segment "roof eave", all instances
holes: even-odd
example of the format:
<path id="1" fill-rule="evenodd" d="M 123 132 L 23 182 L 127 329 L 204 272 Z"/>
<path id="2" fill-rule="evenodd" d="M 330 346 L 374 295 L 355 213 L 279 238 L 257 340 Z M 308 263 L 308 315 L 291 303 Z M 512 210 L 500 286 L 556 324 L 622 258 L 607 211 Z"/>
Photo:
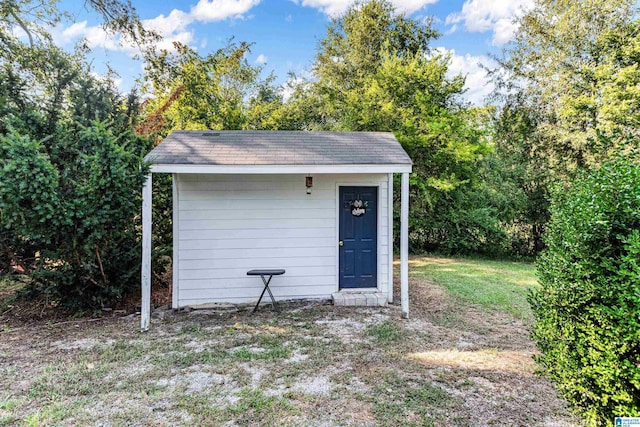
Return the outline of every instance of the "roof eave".
<path id="1" fill-rule="evenodd" d="M 338 174 L 375 173 L 410 173 L 412 170 L 412 164 L 345 164 L 323 165 L 316 164 L 296 165 L 246 165 L 242 164 L 234 165 L 205 165 L 183 164 L 152 164 L 149 170 L 153 173 L 173 173 L 196 174 L 313 174 L 330 174 L 334 173 Z"/>

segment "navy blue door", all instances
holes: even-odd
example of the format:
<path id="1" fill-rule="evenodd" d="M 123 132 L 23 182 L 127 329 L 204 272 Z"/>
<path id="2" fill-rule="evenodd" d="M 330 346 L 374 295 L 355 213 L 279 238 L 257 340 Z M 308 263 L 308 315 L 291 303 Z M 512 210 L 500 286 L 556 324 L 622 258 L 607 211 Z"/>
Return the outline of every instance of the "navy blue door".
<path id="1" fill-rule="evenodd" d="M 377 227 L 378 187 L 356 187 L 346 186 L 339 189 L 340 216 L 339 221 L 339 288 L 377 288 Z"/>

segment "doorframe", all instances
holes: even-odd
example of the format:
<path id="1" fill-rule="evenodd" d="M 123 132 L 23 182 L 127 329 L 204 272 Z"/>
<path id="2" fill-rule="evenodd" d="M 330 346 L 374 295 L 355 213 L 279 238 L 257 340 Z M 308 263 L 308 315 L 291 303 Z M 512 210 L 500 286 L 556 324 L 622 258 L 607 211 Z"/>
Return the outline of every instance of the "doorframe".
<path id="1" fill-rule="evenodd" d="M 335 188 L 336 213 L 335 228 L 335 292 L 343 291 L 344 292 L 365 292 L 374 290 L 381 291 L 381 249 L 382 243 L 380 229 L 382 218 L 381 200 L 383 196 L 381 182 L 379 181 L 337 181 Z M 339 240 L 340 214 L 340 186 L 373 187 L 377 187 L 378 206 L 377 207 L 376 241 L 376 260 L 377 264 L 376 273 L 376 288 L 366 288 L 340 289 L 340 253 L 338 244 Z"/>

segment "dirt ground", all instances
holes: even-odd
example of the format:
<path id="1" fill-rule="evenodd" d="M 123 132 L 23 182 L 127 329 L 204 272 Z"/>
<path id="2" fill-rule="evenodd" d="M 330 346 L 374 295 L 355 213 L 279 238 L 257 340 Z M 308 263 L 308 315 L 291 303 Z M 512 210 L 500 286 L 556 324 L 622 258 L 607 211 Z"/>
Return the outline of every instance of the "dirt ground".
<path id="1" fill-rule="evenodd" d="M 401 319 L 398 305 L 383 308 L 335 307 L 319 302 L 289 304 L 279 316 L 266 306 L 255 316 L 246 311 L 193 311 L 189 313 L 155 312 L 150 332 L 139 333 L 139 317 L 128 316 L 89 321 L 17 323 L 5 316 L 0 334 L 0 425 L 129 426 L 221 425 L 360 426 L 395 425 L 446 426 L 579 426 L 549 382 L 536 375 L 532 355 L 536 349 L 528 337 L 527 324 L 504 313 L 489 312 L 451 300 L 443 289 L 427 281 L 411 280 L 411 318 Z"/>

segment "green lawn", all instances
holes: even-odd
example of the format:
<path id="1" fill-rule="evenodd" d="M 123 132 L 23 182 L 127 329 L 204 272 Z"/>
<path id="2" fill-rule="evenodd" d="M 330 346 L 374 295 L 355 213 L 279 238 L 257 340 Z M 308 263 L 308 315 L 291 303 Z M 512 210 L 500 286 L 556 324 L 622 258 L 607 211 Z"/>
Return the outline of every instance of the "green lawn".
<path id="1" fill-rule="evenodd" d="M 534 264 L 521 262 L 427 256 L 415 257 L 410 260 L 410 273 L 412 277 L 429 280 L 447 289 L 451 295 L 466 303 L 470 303 L 491 310 L 505 311 L 521 319 L 531 319 L 531 312 L 527 299 L 529 290 L 537 286 Z"/>

